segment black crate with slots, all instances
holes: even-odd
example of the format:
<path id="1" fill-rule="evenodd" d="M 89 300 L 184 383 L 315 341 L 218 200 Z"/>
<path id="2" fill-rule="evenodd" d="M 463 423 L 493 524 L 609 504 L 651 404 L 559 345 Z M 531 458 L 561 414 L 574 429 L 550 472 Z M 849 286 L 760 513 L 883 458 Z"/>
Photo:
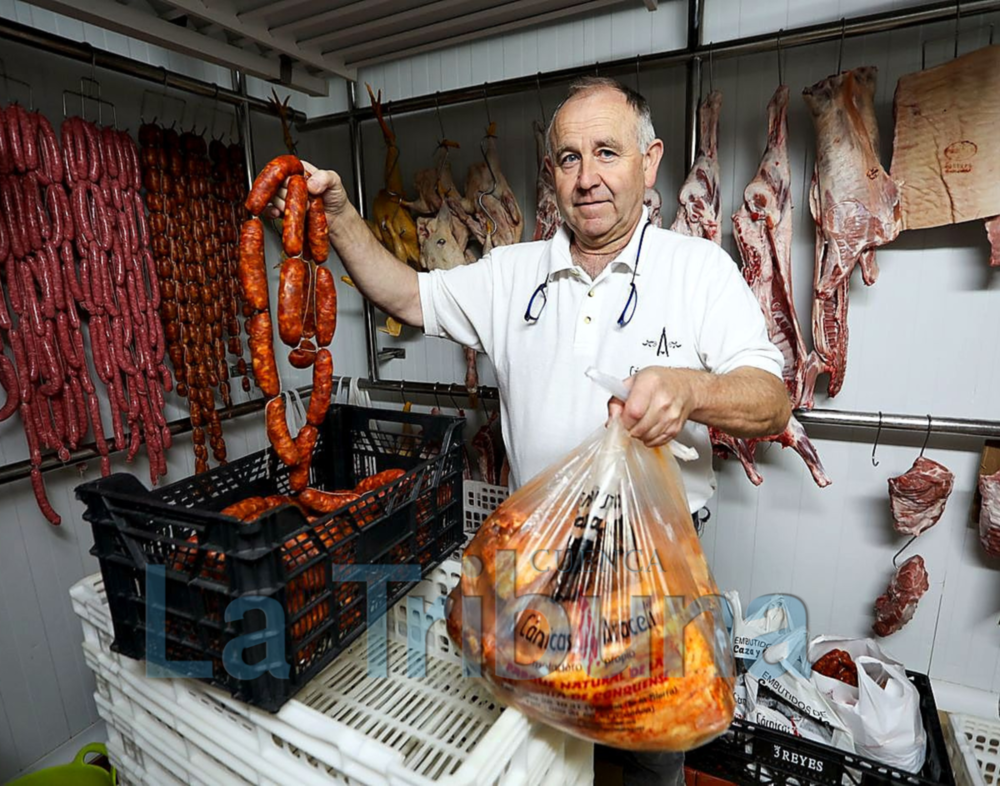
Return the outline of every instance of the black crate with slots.
<path id="1" fill-rule="evenodd" d="M 929 679 L 923 674 L 906 672 L 919 691 L 921 716 L 927 737 L 925 764 L 917 774 L 910 774 L 865 757 L 848 753 L 830 746 L 736 719 L 725 734 L 708 744 L 686 754 L 686 764 L 693 769 L 740 784 L 773 784 L 783 786 L 819 786 L 912 784 L 916 786 L 956 786 Z"/>
<path id="2" fill-rule="evenodd" d="M 462 543 L 462 418 L 336 405 L 329 412 L 313 454 L 309 485 L 326 490 L 351 489 L 364 478 L 389 469 L 403 469 L 406 474 L 333 512 L 308 520 L 299 507 L 286 503 L 245 524 L 219 511 L 249 496 L 289 495 L 289 471 L 270 448 L 159 489 L 149 491 L 132 475 L 120 473 L 77 487 L 76 494 L 86 505 L 85 519 L 91 522 L 115 632 L 114 650 L 135 659 L 147 658 L 147 640 L 164 642 L 166 660 L 182 671 L 226 690 L 239 699 L 274 712 Z M 256 666 L 261 673 L 249 680 L 225 667 L 224 660 Z M 151 578 L 163 577 L 152 602 L 147 593 L 147 567 L 159 566 Z M 228 607 L 235 599 L 252 597 L 258 607 L 238 613 Z M 264 616 L 277 608 L 266 599 L 277 601 L 284 618 L 280 629 Z M 177 663 L 193 661 L 211 672 L 197 675 Z M 390 577 L 384 602 L 371 588 Z M 269 672 L 283 661 L 288 665 L 287 679 Z M 376 578 L 351 572 L 355 566 L 379 566 L 366 569 Z M 408 565 L 415 577 L 400 575 L 398 565 Z"/>

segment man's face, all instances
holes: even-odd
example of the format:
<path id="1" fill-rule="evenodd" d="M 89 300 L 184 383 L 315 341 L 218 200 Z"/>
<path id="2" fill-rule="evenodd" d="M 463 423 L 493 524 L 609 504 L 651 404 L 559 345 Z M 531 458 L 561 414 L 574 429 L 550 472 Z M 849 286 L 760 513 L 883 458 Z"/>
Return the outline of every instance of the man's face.
<path id="1" fill-rule="evenodd" d="M 645 189 L 655 183 L 657 167 L 662 153 L 662 143 L 657 139 L 646 153 L 639 150 L 635 115 L 623 95 L 612 89 L 598 89 L 574 97 L 562 106 L 557 116 L 552 136 L 552 157 L 546 161 L 553 171 L 557 202 L 561 215 L 582 246 L 596 250 L 627 235 L 639 220 Z"/>

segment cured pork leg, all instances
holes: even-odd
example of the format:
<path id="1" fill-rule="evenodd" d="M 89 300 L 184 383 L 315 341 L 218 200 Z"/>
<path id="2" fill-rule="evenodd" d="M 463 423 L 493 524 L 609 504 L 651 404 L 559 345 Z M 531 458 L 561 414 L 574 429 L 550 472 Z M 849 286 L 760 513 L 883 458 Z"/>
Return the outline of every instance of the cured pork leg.
<path id="1" fill-rule="evenodd" d="M 879 275 L 873 249 L 895 239 L 901 229 L 900 195 L 897 185 L 882 167 L 879 158 L 879 135 L 874 113 L 874 95 L 877 71 L 874 67 L 861 67 L 826 79 L 804 90 L 803 95 L 813 118 L 816 134 L 817 157 L 810 195 L 810 208 L 817 227 L 817 240 L 813 322 L 814 344 L 822 364 L 822 371 L 831 375 L 827 393 L 832 397 L 839 393 L 846 368 L 848 284 L 854 267 L 860 264 L 865 284 L 872 285 Z"/>
<path id="2" fill-rule="evenodd" d="M 721 229 L 720 225 L 721 199 L 719 187 L 720 177 L 717 154 L 718 144 L 718 128 L 722 99 L 721 92 L 713 91 L 699 105 L 699 140 L 698 155 L 678 195 L 679 206 L 674 222 L 669 229 L 686 235 L 705 238 L 721 244 Z"/>
<path id="3" fill-rule="evenodd" d="M 917 458 L 911 468 L 903 475 L 888 479 L 890 500 L 895 529 L 902 534 L 916 536 L 929 529 L 937 523 L 943 512 L 954 483 L 954 475 L 945 466 L 921 456 Z"/>

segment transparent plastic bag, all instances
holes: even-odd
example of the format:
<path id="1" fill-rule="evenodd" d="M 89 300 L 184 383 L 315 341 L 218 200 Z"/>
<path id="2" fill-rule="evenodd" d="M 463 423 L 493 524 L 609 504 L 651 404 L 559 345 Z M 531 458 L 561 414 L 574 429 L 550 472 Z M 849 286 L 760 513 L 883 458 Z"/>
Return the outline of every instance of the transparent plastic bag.
<path id="1" fill-rule="evenodd" d="M 734 665 L 719 596 L 693 526 L 677 462 L 667 449 L 649 449 L 631 438 L 616 419 L 510 497 L 482 526 L 464 553 L 462 579 L 451 595 L 447 621 L 450 637 L 463 649 L 469 669 L 484 676 L 498 699 L 534 718 L 586 739 L 630 750 L 683 751 L 704 744 L 728 729 L 734 714 Z"/>

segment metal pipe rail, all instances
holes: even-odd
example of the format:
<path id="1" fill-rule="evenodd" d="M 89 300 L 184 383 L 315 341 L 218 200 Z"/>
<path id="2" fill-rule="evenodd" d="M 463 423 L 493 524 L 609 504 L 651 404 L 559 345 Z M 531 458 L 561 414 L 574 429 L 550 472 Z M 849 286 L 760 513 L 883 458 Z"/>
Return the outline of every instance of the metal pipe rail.
<path id="1" fill-rule="evenodd" d="M 1000 0 L 962 0 L 960 5 L 953 0 L 945 0 L 924 6 L 880 13 L 731 40 L 629 58 L 625 58 L 598 64 L 601 75 L 634 73 L 637 67 L 663 67 L 684 64 L 693 59 L 715 58 L 722 59 L 776 50 L 780 40 L 782 49 L 804 46 L 927 24 L 1000 11 Z M 593 74 L 596 65 L 586 65 L 558 70 L 387 102 L 383 106 L 386 112 L 396 115 L 482 100 L 484 93 L 492 98 L 529 91 Z M 374 117 L 371 107 L 359 107 L 355 109 L 319 116 L 297 124 L 301 131 L 316 130 L 346 123 L 351 116 L 361 121 Z"/>
<path id="2" fill-rule="evenodd" d="M 164 68 L 147 64 L 127 57 L 96 48 L 86 42 L 79 42 L 46 32 L 6 19 L 0 19 L 0 38 L 12 41 L 108 70 L 135 77 L 157 85 L 234 105 L 244 104 L 255 111 L 273 115 L 277 114 L 276 109 L 266 100 L 240 95 L 236 90 L 220 87 L 214 84 L 171 72 Z M 289 109 L 289 117 L 297 123 L 305 120 L 305 113 Z"/>
<path id="3" fill-rule="evenodd" d="M 938 417 L 930 415 L 918 416 L 883 413 L 862 412 L 821 409 L 815 409 L 810 411 L 801 410 L 795 411 L 795 416 L 801 423 L 818 426 L 855 427 L 874 429 L 907 431 L 955 435 L 980 438 L 1000 438 L 1000 421 Z"/>

